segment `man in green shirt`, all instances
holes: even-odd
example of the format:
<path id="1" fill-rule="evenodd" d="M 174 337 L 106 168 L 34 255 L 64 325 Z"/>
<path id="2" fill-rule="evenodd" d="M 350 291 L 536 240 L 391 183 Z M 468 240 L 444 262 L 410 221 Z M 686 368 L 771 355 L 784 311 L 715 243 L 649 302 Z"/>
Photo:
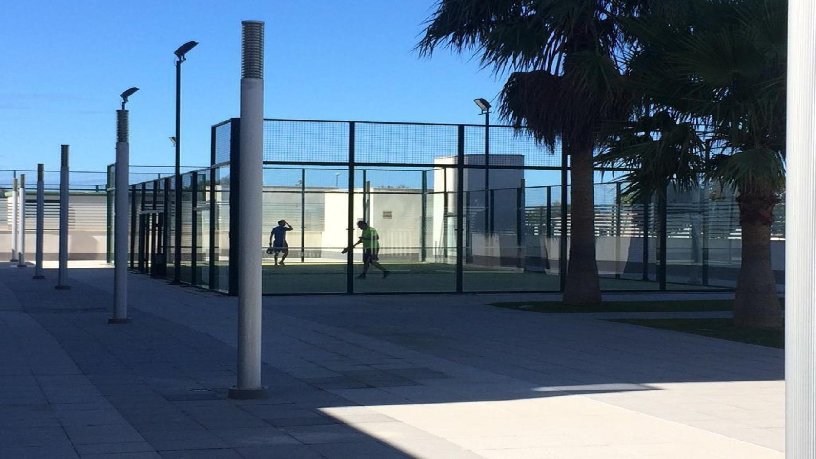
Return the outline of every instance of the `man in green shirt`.
<path id="1" fill-rule="evenodd" d="M 378 254 L 380 247 L 378 231 L 374 227 L 369 226 L 367 222 L 361 220 L 357 222 L 357 226 L 363 231 L 358 240 L 352 247 L 363 244 L 363 272 L 356 278 L 361 279 L 365 279 L 369 268 L 372 264 L 383 272 L 383 278 L 389 277 L 390 272 L 378 262 Z M 346 248 L 341 252 L 345 253 L 350 249 Z"/>

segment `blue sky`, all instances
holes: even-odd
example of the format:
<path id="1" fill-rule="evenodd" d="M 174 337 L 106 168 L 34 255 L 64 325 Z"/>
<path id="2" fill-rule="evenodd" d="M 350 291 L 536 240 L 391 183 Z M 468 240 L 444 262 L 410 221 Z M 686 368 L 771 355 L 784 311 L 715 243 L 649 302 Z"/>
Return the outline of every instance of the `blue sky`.
<path id="1" fill-rule="evenodd" d="M 174 135 L 174 49 L 188 40 L 200 41 L 183 66 L 182 165 L 203 166 L 208 164 L 210 125 L 239 114 L 240 42 L 241 20 L 261 20 L 266 23 L 265 72 L 265 117 L 274 118 L 342 119 L 482 123 L 474 97 L 495 98 L 504 82 L 470 56 L 440 50 L 431 58 L 420 58 L 414 49 L 423 29 L 422 24 L 432 13 L 436 0 L 191 1 L 33 0 L 5 3 L 0 18 L 0 43 L 4 43 L 0 91 L 0 169 L 32 169 L 42 161 L 48 170 L 58 169 L 60 144 L 71 144 L 71 170 L 101 170 L 114 159 L 115 111 L 119 106 L 119 93 L 133 85 L 142 89 L 129 100 L 132 165 L 173 165 L 173 149 L 168 137 Z"/>

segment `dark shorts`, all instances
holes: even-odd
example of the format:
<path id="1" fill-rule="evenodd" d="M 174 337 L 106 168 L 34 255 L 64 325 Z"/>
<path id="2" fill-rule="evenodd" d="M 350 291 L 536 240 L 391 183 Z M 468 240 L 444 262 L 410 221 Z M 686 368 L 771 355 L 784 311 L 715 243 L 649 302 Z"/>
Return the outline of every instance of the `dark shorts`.
<path id="1" fill-rule="evenodd" d="M 272 252 L 277 253 L 283 252 L 284 253 L 288 253 L 288 244 L 285 242 L 281 243 L 273 243 L 272 250 Z"/>
<path id="2" fill-rule="evenodd" d="M 373 261 L 375 262 L 379 260 L 378 255 L 378 249 L 364 249 L 363 254 L 363 262 L 365 263 L 369 263 Z"/>

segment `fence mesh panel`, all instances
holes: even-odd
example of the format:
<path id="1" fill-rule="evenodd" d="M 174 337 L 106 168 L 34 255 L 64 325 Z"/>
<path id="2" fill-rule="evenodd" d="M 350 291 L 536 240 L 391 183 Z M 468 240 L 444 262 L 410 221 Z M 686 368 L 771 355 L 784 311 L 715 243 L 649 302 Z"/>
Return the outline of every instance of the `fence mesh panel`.
<path id="1" fill-rule="evenodd" d="M 378 123 L 357 123 L 355 141 L 355 163 L 376 163 L 426 165 L 433 165 L 439 158 L 455 158 L 457 154 L 458 136 L 458 127 L 453 125 L 394 124 Z"/>
<path id="2" fill-rule="evenodd" d="M 279 162 L 299 162 L 348 163 L 349 124 L 344 122 L 296 121 L 266 120 L 264 124 L 264 146 L 263 157 L 264 161 Z"/>
<path id="3" fill-rule="evenodd" d="M 507 126 L 490 126 L 489 131 L 490 142 L 489 147 L 490 166 L 496 166 L 561 167 L 561 154 L 560 149 L 550 149 L 537 142 L 529 135 Z M 479 165 L 484 165 L 485 141 L 486 128 L 482 126 L 466 126 L 464 144 L 465 154 L 472 157 L 467 161 L 468 164 Z"/>
<path id="4" fill-rule="evenodd" d="M 215 127 L 215 140 L 214 138 L 215 155 L 214 159 L 216 164 L 218 164 L 230 161 L 230 155 L 232 128 L 232 124 L 228 122 Z"/>

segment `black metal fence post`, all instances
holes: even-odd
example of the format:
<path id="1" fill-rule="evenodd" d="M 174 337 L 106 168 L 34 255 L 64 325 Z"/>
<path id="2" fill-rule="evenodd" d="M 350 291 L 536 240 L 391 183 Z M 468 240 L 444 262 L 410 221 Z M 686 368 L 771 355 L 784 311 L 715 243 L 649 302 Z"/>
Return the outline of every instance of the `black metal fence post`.
<path id="1" fill-rule="evenodd" d="M 145 210 L 146 183 L 142 183 L 140 189 L 140 196 L 141 196 L 138 215 L 139 223 L 138 256 L 138 268 L 140 272 L 145 272 L 145 244 L 146 240 L 145 221 L 145 215 L 143 211 Z"/>
<path id="2" fill-rule="evenodd" d="M 217 279 L 216 272 L 216 260 L 218 256 L 216 249 L 216 231 L 218 219 L 218 209 L 216 203 L 216 168 L 212 166 L 216 163 L 216 150 L 215 146 L 216 132 L 216 127 L 211 128 L 211 152 L 209 174 L 209 207 L 210 211 L 209 234 L 209 266 L 208 287 L 213 290 L 216 286 Z"/>
<path id="3" fill-rule="evenodd" d="M 456 268 L 455 287 L 457 293 L 463 293 L 463 286 L 464 244 L 464 210 L 465 206 L 464 197 L 464 171 L 465 155 L 464 153 L 465 125 L 458 125 L 457 159 L 456 164 L 457 177 L 455 189 L 456 195 Z"/>
<path id="4" fill-rule="evenodd" d="M 517 213 L 516 232 L 517 254 L 517 267 L 521 268 L 524 267 L 525 224 L 526 214 L 525 194 L 526 184 L 525 180 L 523 177 L 520 181 L 519 187 L 517 190 Z"/>
<path id="5" fill-rule="evenodd" d="M 164 262 L 165 278 L 167 278 L 169 274 L 166 268 L 169 262 L 169 252 L 171 228 L 170 220 L 171 222 L 170 203 L 170 193 L 171 181 L 174 180 L 169 177 L 163 179 L 163 220 L 162 243 L 161 243 Z"/>
<path id="6" fill-rule="evenodd" d="M 156 272 L 156 268 L 155 264 L 158 247 L 159 228 L 158 227 L 158 212 L 157 208 L 158 204 L 158 193 L 160 180 L 158 178 L 152 182 L 152 201 L 150 217 L 150 260 L 149 258 L 150 274 L 152 275 Z"/>
<path id="7" fill-rule="evenodd" d="M 643 200 L 643 230 L 642 253 L 642 281 L 649 281 L 649 263 L 650 259 L 649 254 L 650 247 L 649 242 L 649 238 L 650 224 L 649 226 L 651 196 L 645 196 Z"/>
<path id="8" fill-rule="evenodd" d="M 371 225 L 372 223 L 370 219 L 369 210 L 369 187 L 370 185 L 367 179 L 367 170 L 362 168 L 362 219 Z"/>
<path id="9" fill-rule="evenodd" d="M 421 205 L 420 237 L 420 255 L 419 257 L 421 262 L 425 262 L 427 257 L 426 253 L 427 245 L 427 198 L 428 188 L 427 171 L 422 171 Z"/>
<path id="10" fill-rule="evenodd" d="M 622 230 L 621 217 L 622 197 L 621 182 L 616 182 L 615 213 L 615 260 L 614 264 L 615 268 L 615 279 L 621 279 L 621 262 L 620 258 L 621 252 L 621 246 Z"/>
<path id="11" fill-rule="evenodd" d="M 568 156 L 562 147 L 561 158 L 561 201 L 560 205 L 561 209 L 561 235 L 559 249 L 559 277 L 560 291 L 565 292 L 568 264 L 568 225 L 567 216 L 568 208 L 567 203 L 569 194 L 568 191 Z"/>
<path id="12" fill-rule="evenodd" d="M 114 193 L 112 177 L 112 172 L 114 165 L 107 165 L 106 182 L 106 262 L 110 264 L 113 262 L 113 205 Z"/>
<path id="13" fill-rule="evenodd" d="M 705 287 L 709 285 L 709 243 L 710 225 L 708 207 L 708 201 L 704 193 L 699 204 L 701 205 L 702 223 L 702 283 Z M 707 186 L 703 189 L 707 191 Z"/>
<path id="14" fill-rule="evenodd" d="M 449 224 L 448 220 L 449 216 L 449 200 L 448 181 L 447 179 L 449 168 L 444 168 L 443 171 L 443 232 L 442 230 L 443 238 L 443 258 L 447 264 L 449 255 L 448 251 L 449 243 Z"/>
<path id="15" fill-rule="evenodd" d="M 348 162 L 348 214 L 347 221 L 348 225 L 347 234 L 347 260 L 346 291 L 349 295 L 354 292 L 354 281 L 353 250 L 351 250 L 353 243 L 354 227 L 355 229 L 354 212 L 355 160 L 355 122 L 349 122 Z"/>
<path id="16" fill-rule="evenodd" d="M 240 255 L 238 250 L 239 236 L 238 224 L 239 222 L 238 214 L 240 186 L 239 174 L 240 166 L 240 118 L 232 118 L 231 122 L 230 153 L 229 208 L 230 215 L 229 222 L 229 276 L 228 294 L 233 296 L 238 295 L 238 282 L 239 276 L 238 259 Z"/>
<path id="17" fill-rule="evenodd" d="M 130 269 L 135 269 L 135 252 L 137 232 L 136 233 L 137 221 L 137 214 L 136 200 L 137 198 L 136 185 L 131 185 L 130 190 L 130 199 L 131 203 L 130 208 L 130 237 L 129 246 L 130 250 L 129 257 L 129 265 Z"/>
<path id="18" fill-rule="evenodd" d="M 552 212 L 552 193 L 551 186 L 547 186 L 546 189 L 546 235 L 548 239 L 553 237 Z"/>
<path id="19" fill-rule="evenodd" d="M 301 221 L 300 242 L 301 254 L 300 258 L 302 263 L 306 262 L 305 261 L 305 231 L 306 219 L 305 205 L 306 182 L 305 184 L 306 176 L 306 169 L 302 167 L 301 172 Z"/>
<path id="20" fill-rule="evenodd" d="M 658 207 L 659 229 L 658 276 L 659 288 L 661 291 L 666 290 L 667 278 L 667 232 L 667 184 L 658 192 Z"/>
<path id="21" fill-rule="evenodd" d="M 199 276 L 197 272 L 198 244 L 198 226 L 199 213 L 197 208 L 198 202 L 198 172 L 190 172 L 191 182 L 191 203 L 190 207 L 191 227 L 191 272 L 190 285 L 197 285 Z"/>

